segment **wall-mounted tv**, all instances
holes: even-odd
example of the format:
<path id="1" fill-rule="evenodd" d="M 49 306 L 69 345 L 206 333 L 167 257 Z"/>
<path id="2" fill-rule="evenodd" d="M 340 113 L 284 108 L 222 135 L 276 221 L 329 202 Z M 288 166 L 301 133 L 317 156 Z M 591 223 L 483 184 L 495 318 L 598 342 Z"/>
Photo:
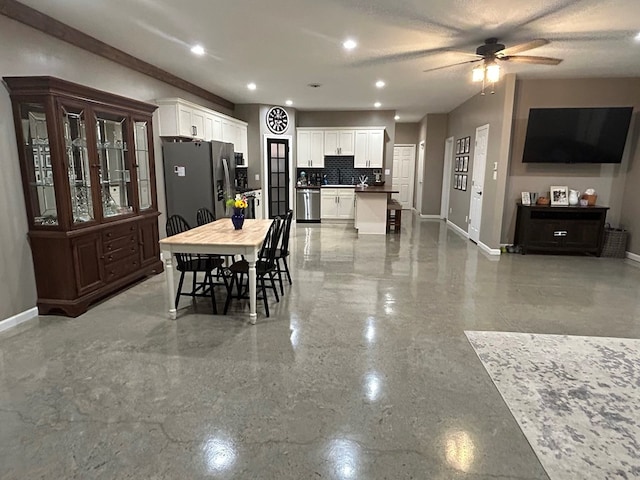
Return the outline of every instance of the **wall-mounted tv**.
<path id="1" fill-rule="evenodd" d="M 617 163 L 621 162 L 633 110 L 633 107 L 611 107 L 607 108 L 530 108 L 523 157 L 523 162 L 528 163 Z"/>

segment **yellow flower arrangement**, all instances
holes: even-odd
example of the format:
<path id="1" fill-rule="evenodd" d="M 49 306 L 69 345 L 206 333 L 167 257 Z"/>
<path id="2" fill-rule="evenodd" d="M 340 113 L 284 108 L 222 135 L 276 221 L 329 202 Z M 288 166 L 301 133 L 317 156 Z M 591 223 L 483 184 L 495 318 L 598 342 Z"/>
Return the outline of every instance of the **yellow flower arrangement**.
<path id="1" fill-rule="evenodd" d="M 243 209 L 247 208 L 248 204 L 247 205 L 246 197 L 241 196 L 240 194 L 236 194 L 235 198 L 231 200 L 231 198 L 226 201 L 226 205 L 233 208 L 238 209 Z"/>

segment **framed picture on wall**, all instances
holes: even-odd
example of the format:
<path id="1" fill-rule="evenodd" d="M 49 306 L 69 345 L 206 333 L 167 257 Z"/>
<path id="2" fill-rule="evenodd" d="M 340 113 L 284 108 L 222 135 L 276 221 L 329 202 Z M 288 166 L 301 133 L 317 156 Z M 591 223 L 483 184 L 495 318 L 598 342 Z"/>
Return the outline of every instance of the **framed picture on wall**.
<path id="1" fill-rule="evenodd" d="M 470 136 L 467 136 L 465 142 L 465 153 L 469 153 L 470 151 Z"/>
<path id="2" fill-rule="evenodd" d="M 463 191 L 466 191 L 467 189 L 467 175 L 463 175 L 461 188 L 462 188 Z"/>
<path id="3" fill-rule="evenodd" d="M 455 166 L 454 171 L 457 172 L 459 171 L 459 167 L 460 165 L 459 158 L 461 157 L 455 157 Z"/>
<path id="4" fill-rule="evenodd" d="M 456 148 L 455 153 L 458 154 L 460 153 L 461 140 L 459 139 L 457 140 L 456 141 Z"/>
<path id="5" fill-rule="evenodd" d="M 454 175 L 453 187 L 454 189 L 458 189 L 458 174 Z"/>
<path id="6" fill-rule="evenodd" d="M 468 172 L 469 156 L 465 156 L 463 159 L 463 172 Z"/>

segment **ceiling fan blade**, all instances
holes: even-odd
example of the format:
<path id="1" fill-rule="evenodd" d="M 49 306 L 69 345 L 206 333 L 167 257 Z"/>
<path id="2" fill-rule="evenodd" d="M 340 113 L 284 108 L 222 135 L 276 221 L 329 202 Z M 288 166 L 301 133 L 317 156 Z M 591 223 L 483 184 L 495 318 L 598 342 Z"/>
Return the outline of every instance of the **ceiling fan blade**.
<path id="1" fill-rule="evenodd" d="M 477 58 L 477 59 L 461 62 L 444 66 L 429 69 L 422 71 L 425 72 L 430 72 L 448 68 L 461 65 L 478 62 L 484 60 L 481 58 Z"/>
<path id="2" fill-rule="evenodd" d="M 515 63 L 537 64 L 550 65 L 557 65 L 563 61 L 562 59 L 553 58 L 549 57 L 529 56 L 522 56 L 516 55 L 514 56 L 508 56 L 498 57 L 499 60 L 512 62 Z"/>
<path id="3" fill-rule="evenodd" d="M 508 56 L 543 46 L 549 43 L 549 40 L 543 39 L 534 39 L 534 40 L 506 48 L 499 52 L 497 52 L 501 55 Z"/>
<path id="4" fill-rule="evenodd" d="M 443 47 L 439 48 L 436 48 L 412 51 L 398 53 L 367 58 L 359 61 L 354 62 L 350 65 L 353 67 L 364 67 L 380 65 L 396 62 L 414 60 L 430 55 L 439 53 L 450 52 L 452 51 L 451 47 Z"/>

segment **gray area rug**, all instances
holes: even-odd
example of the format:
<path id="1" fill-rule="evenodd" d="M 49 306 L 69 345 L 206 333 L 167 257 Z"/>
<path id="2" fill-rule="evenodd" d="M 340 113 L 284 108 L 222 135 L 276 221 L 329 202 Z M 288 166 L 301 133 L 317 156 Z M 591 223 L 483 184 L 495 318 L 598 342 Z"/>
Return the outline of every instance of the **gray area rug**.
<path id="1" fill-rule="evenodd" d="M 640 340 L 628 339 L 468 331 L 466 335 L 551 479 L 640 479 Z"/>

